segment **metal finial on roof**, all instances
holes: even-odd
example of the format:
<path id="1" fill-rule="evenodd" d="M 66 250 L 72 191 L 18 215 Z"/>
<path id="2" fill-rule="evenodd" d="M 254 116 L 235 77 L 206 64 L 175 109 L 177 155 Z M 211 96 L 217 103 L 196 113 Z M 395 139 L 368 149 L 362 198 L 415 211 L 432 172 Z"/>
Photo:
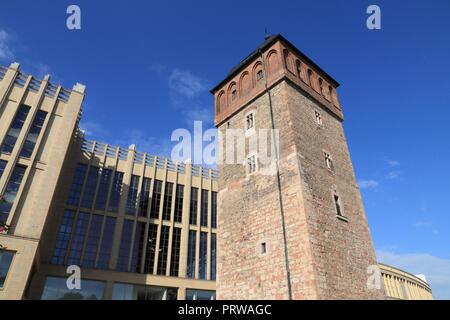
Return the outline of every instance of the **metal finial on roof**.
<path id="1" fill-rule="evenodd" d="M 270 35 L 267 30 L 267 27 L 265 27 L 265 34 L 264 38 L 266 41 L 269 37 L 270 39 Z"/>

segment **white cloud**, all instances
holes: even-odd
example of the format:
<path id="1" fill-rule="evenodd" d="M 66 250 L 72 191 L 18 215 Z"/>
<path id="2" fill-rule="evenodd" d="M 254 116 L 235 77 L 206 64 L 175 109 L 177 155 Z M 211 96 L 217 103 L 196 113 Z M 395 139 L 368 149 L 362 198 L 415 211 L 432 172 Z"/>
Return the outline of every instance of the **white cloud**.
<path id="1" fill-rule="evenodd" d="M 120 139 L 113 141 L 113 144 L 121 146 L 127 148 L 132 144 L 136 145 L 137 151 L 142 152 L 146 152 L 152 155 L 156 155 L 161 156 L 170 157 L 172 148 L 172 143 L 170 140 L 166 140 L 147 135 L 143 130 L 135 128 L 125 132 Z"/>
<path id="2" fill-rule="evenodd" d="M 36 68 L 37 70 L 37 74 L 35 76 L 39 78 L 43 78 L 44 76 L 49 74 L 51 73 L 51 69 L 49 65 L 42 63 L 38 63 Z"/>
<path id="3" fill-rule="evenodd" d="M 379 182 L 375 180 L 362 180 L 358 181 L 358 184 L 361 189 L 365 189 L 374 188 L 378 186 L 379 184 Z"/>
<path id="4" fill-rule="evenodd" d="M 168 139 L 166 140 L 148 135 L 145 131 L 137 128 L 128 129 L 124 128 L 125 131 L 121 131 L 114 134 L 111 132 L 100 123 L 91 121 L 82 121 L 79 128 L 84 131 L 87 139 L 95 140 L 116 146 L 120 146 L 124 148 L 129 148 L 133 143 L 136 147 L 137 151 L 142 152 L 146 152 L 152 155 L 164 156 L 169 157 L 172 149 L 172 142 Z M 116 139 L 110 139 L 115 136 L 121 137 Z"/>
<path id="5" fill-rule="evenodd" d="M 400 165 L 400 162 L 395 160 L 388 159 L 387 162 L 390 167 L 395 167 Z"/>
<path id="6" fill-rule="evenodd" d="M 80 124 L 80 129 L 84 131 L 86 135 L 87 136 L 91 136 L 91 138 L 98 139 L 104 139 L 109 135 L 109 131 L 101 124 L 97 122 L 89 121 L 82 121 Z"/>
<path id="7" fill-rule="evenodd" d="M 207 82 L 201 78 L 193 74 L 191 71 L 187 70 L 173 69 L 169 77 L 169 87 L 171 91 L 171 95 L 179 98 L 182 97 L 191 99 L 195 97 L 199 94 L 207 90 Z"/>
<path id="8" fill-rule="evenodd" d="M 400 179 L 401 171 L 397 169 L 393 169 L 394 167 L 396 168 L 400 166 L 400 162 L 395 160 L 388 159 L 384 161 L 386 161 L 387 165 L 385 165 L 371 175 L 378 178 L 377 179 L 373 179 L 359 180 L 358 182 L 360 189 L 371 189 L 375 188 L 379 186 L 387 180 L 391 180 Z"/>
<path id="9" fill-rule="evenodd" d="M 0 60 L 12 60 L 14 57 L 14 55 L 11 48 L 10 47 L 10 41 L 12 37 L 8 32 L 3 29 L 0 29 Z"/>
<path id="10" fill-rule="evenodd" d="M 185 116 L 185 120 L 188 125 L 193 125 L 194 120 L 195 121 L 201 121 L 205 124 L 209 124 L 212 123 L 213 117 L 213 112 L 212 108 L 193 107 L 189 109 L 184 112 Z"/>
<path id="11" fill-rule="evenodd" d="M 413 274 L 424 274 L 433 291 L 433 299 L 450 299 L 450 260 L 438 257 L 425 253 L 414 253 L 400 254 L 387 251 L 377 250 L 378 261 L 396 267 Z"/>
<path id="12" fill-rule="evenodd" d="M 169 87 L 169 91 L 172 107 L 180 111 L 182 116 L 189 127 L 192 126 L 194 121 L 202 121 L 205 126 L 212 126 L 213 116 L 213 107 L 211 106 L 205 107 L 206 103 L 204 102 L 206 93 L 209 101 L 209 93 L 207 90 L 209 85 L 207 80 L 200 77 L 188 70 L 184 70 L 176 68 L 171 71 L 171 72 L 168 78 Z"/>
<path id="13" fill-rule="evenodd" d="M 430 221 L 418 221 L 413 224 L 414 227 L 430 227 L 432 226 L 432 222 Z"/>
<path id="14" fill-rule="evenodd" d="M 155 72 L 159 74 L 166 70 L 167 68 L 166 66 L 160 63 L 154 63 L 150 65 L 148 69 L 153 72 Z"/>
<path id="15" fill-rule="evenodd" d="M 413 227 L 418 228 L 422 228 L 430 231 L 434 234 L 438 234 L 439 233 L 438 229 L 435 228 L 432 221 L 422 220 L 424 221 L 418 221 L 412 224 Z"/>
<path id="16" fill-rule="evenodd" d="M 400 171 L 392 171 L 388 173 L 386 177 L 388 179 L 392 179 L 390 180 L 396 179 L 400 177 Z"/>

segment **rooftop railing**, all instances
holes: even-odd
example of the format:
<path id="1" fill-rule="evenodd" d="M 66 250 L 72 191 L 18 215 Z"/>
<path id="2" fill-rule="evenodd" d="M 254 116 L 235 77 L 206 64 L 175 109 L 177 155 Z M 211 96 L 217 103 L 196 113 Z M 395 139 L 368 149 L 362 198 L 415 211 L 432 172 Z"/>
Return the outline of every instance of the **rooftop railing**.
<path id="1" fill-rule="evenodd" d="M 13 84 L 19 87 L 24 87 L 27 81 L 30 76 L 20 71 L 19 70 L 17 76 Z M 32 77 L 27 88 L 29 90 L 34 92 L 38 92 L 42 84 L 43 80 Z M 48 82 L 44 93 L 46 97 L 54 98 L 58 91 L 58 86 L 52 84 L 52 83 Z M 64 102 L 68 102 L 72 91 L 61 87 L 61 89 L 58 94 L 57 99 Z M 0 65 L 0 81 L 3 80 L 8 70 L 9 69 Z"/>
<path id="2" fill-rule="evenodd" d="M 92 154 L 101 157 L 117 158 L 124 161 L 128 160 L 129 151 L 134 151 L 133 159 L 133 163 L 138 164 L 145 164 L 146 166 L 155 167 L 161 169 L 184 174 L 186 173 L 186 164 L 181 162 L 174 161 L 168 158 L 149 154 L 144 152 L 139 152 L 132 149 L 128 149 L 117 146 L 113 146 L 105 143 L 89 140 L 83 138 L 81 145 L 81 151 L 88 154 Z M 204 168 L 200 166 L 192 166 L 191 172 L 192 176 L 197 176 L 207 179 L 218 180 L 218 171 L 210 168 Z"/>
<path id="3" fill-rule="evenodd" d="M 4 77 L 6 73 L 7 69 L 7 68 L 0 66 L 0 81 L 3 80 Z"/>

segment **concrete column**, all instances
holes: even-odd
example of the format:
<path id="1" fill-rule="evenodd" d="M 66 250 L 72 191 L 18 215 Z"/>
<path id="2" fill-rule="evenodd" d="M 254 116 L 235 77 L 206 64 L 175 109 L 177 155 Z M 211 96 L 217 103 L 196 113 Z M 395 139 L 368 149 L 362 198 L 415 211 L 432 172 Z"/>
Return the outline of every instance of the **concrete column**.
<path id="1" fill-rule="evenodd" d="M 185 167 L 185 182 L 184 189 L 183 210 L 182 223 L 183 225 L 181 235 L 180 260 L 179 277 L 186 277 L 187 273 L 187 265 L 188 247 L 190 219 L 190 200 L 191 196 L 192 176 L 192 164 L 186 162 Z"/>
<path id="2" fill-rule="evenodd" d="M 13 62 L 9 67 L 0 83 L 0 111 L 2 110 L 4 106 L 4 102 L 13 85 L 14 85 L 15 80 L 20 70 L 20 64 L 16 62 Z"/>

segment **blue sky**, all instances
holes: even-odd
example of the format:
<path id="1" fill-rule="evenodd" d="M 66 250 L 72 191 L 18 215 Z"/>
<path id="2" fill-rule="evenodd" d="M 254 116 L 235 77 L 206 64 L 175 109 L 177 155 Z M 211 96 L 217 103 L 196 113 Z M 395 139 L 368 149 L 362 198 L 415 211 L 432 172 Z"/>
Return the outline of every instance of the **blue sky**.
<path id="1" fill-rule="evenodd" d="M 7 65 L 13 61 L 21 62 L 23 71 L 40 76 L 50 73 L 54 82 L 70 88 L 76 81 L 88 85 L 82 125 L 91 138 L 125 146 L 135 142 L 140 150 L 158 154 L 168 154 L 171 147 L 170 136 L 175 128 L 191 128 L 193 119 L 203 120 L 205 129 L 212 127 L 213 98 L 208 91 L 223 78 L 227 72 L 262 41 L 266 26 L 271 33 L 281 33 L 342 84 L 338 91 L 345 114 L 345 129 L 356 174 L 360 184 L 375 246 L 380 260 L 403 268 L 413 273 L 425 273 L 433 287 L 435 297 L 450 299 L 450 172 L 449 168 L 450 146 L 448 123 L 450 95 L 450 2 L 446 0 L 424 1 L 377 1 L 349 0 L 327 1 L 230 1 L 226 2 L 200 1 L 72 1 L 6 1 L 0 12 L 0 64 Z M 82 15 L 82 30 L 70 31 L 66 28 L 66 7 L 71 4 L 79 4 Z M 366 25 L 366 9 L 372 3 L 381 7 L 381 30 L 367 30 Z"/>

